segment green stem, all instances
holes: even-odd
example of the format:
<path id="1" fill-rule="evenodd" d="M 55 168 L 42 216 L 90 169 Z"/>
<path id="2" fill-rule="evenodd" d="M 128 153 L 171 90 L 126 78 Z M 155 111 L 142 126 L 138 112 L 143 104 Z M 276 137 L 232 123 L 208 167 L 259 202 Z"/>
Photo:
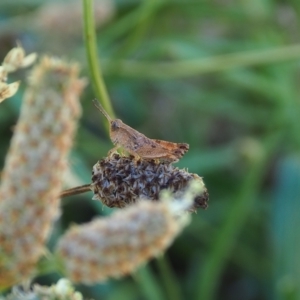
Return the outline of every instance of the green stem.
<path id="1" fill-rule="evenodd" d="M 205 58 L 193 59 L 187 61 L 152 63 L 132 61 L 128 60 L 118 61 L 119 66 L 118 75 L 130 77 L 136 77 L 144 79 L 167 79 L 189 77 L 212 72 L 218 72 L 240 67 L 259 65 L 263 65 L 300 59 L 300 44 L 299 44 L 271 49 L 251 51 L 238 53 L 228 54 Z M 110 61 L 106 61 L 106 67 L 107 73 L 111 75 L 115 69 L 114 62 Z"/>
<path id="2" fill-rule="evenodd" d="M 160 286 L 157 281 L 149 266 L 145 265 L 145 266 L 140 267 L 133 275 L 134 280 L 138 283 L 145 299 L 150 300 L 161 300 L 165 299 L 162 291 Z"/>
<path id="3" fill-rule="evenodd" d="M 93 0 L 83 0 L 83 12 L 84 34 L 87 57 L 89 68 L 91 74 L 92 84 L 96 95 L 102 105 L 109 115 L 114 119 L 115 117 L 106 87 L 103 78 L 100 65 L 97 54 L 98 53 L 97 49 L 94 18 L 93 7 Z"/>
<path id="4" fill-rule="evenodd" d="M 164 286 L 166 293 L 166 299 L 171 300 L 178 300 L 183 299 L 182 294 L 182 292 L 180 286 L 181 286 L 172 269 L 169 262 L 166 257 L 166 255 L 158 257 L 155 261 L 157 266 L 159 270 L 160 280 L 161 284 Z"/>

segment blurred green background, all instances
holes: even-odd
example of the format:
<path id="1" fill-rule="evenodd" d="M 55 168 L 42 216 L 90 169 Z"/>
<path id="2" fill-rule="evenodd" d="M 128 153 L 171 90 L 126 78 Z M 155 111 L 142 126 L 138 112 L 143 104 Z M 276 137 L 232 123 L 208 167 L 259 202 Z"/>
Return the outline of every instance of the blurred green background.
<path id="1" fill-rule="evenodd" d="M 95 5 L 99 54 L 107 87 L 117 116 L 126 123 L 149 137 L 190 144 L 190 150 L 177 165 L 203 177 L 210 194 L 209 208 L 192 216 L 192 222 L 162 257 L 152 261 L 134 275 L 90 287 L 82 286 L 76 287 L 88 298 L 111 300 L 144 299 L 195 299 L 199 300 L 222 299 L 227 300 L 300 299 L 300 98 L 300 1 L 252 0 L 177 1 L 165 0 L 126 0 L 106 1 L 96 0 Z M 51 54 L 82 63 L 82 75 L 89 78 L 82 32 L 81 1 L 0 0 L 0 60 L 19 41 L 28 53 L 34 52 Z M 71 171 L 66 180 L 66 188 L 90 182 L 92 166 L 105 155 L 112 145 L 106 133 L 103 117 L 91 104 L 95 94 L 90 84 L 82 97 L 83 114 L 70 161 Z M 62 201 L 63 215 L 57 223 L 49 244 L 51 249 L 61 233 L 73 223 L 84 223 L 99 215 L 109 214 L 112 210 L 91 199 L 91 192 L 81 196 L 67 198 Z M 0 164 L 2 169 L 22 100 L 28 69 L 9 76 L 11 82 L 22 78 L 22 84 L 17 95 L 1 104 L 0 115 Z M 57 281 L 58 273 L 37 277 L 36 282 L 47 285 Z"/>

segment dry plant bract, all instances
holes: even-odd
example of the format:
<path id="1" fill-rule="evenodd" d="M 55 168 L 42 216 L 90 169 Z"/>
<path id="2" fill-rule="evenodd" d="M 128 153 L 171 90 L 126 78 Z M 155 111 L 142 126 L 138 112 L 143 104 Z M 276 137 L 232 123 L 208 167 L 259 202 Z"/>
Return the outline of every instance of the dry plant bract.
<path id="1" fill-rule="evenodd" d="M 19 69 L 27 67 L 31 65 L 35 62 L 37 56 L 34 52 L 26 56 L 24 49 L 20 46 L 18 46 L 9 51 L 9 53 L 5 57 L 0 68 L 0 103 L 6 99 L 12 97 L 17 91 L 19 87 L 20 82 L 19 81 L 8 84 L 7 81 L 8 77 L 8 73 L 14 72 Z"/>

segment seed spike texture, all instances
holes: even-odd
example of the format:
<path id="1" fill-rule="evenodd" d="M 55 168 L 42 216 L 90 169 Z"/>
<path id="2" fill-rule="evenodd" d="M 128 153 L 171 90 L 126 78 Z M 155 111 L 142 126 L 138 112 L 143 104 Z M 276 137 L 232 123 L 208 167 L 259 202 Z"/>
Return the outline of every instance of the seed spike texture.
<path id="1" fill-rule="evenodd" d="M 32 71 L 27 89 L 25 93 L 18 123 L 15 128 L 14 133 L 6 159 L 0 187 L 0 287 L 5 287 L 22 282 L 33 275 L 37 261 L 44 254 L 44 246 L 52 227 L 53 223 L 59 215 L 59 196 L 62 186 L 62 175 L 66 169 L 67 155 L 72 144 L 77 122 L 81 112 L 81 108 L 78 99 L 86 83 L 80 78 L 78 65 L 49 57 L 44 57 Z"/>

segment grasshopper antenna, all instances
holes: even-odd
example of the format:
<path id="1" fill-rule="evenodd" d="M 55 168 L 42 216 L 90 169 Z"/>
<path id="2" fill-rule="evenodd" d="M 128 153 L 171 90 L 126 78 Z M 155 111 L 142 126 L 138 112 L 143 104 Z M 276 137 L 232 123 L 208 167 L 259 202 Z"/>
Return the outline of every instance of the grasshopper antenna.
<path id="1" fill-rule="evenodd" d="M 104 109 L 99 103 L 97 100 L 98 99 L 94 99 L 92 100 L 96 108 L 106 117 L 109 122 L 113 121 L 112 119 Z"/>

